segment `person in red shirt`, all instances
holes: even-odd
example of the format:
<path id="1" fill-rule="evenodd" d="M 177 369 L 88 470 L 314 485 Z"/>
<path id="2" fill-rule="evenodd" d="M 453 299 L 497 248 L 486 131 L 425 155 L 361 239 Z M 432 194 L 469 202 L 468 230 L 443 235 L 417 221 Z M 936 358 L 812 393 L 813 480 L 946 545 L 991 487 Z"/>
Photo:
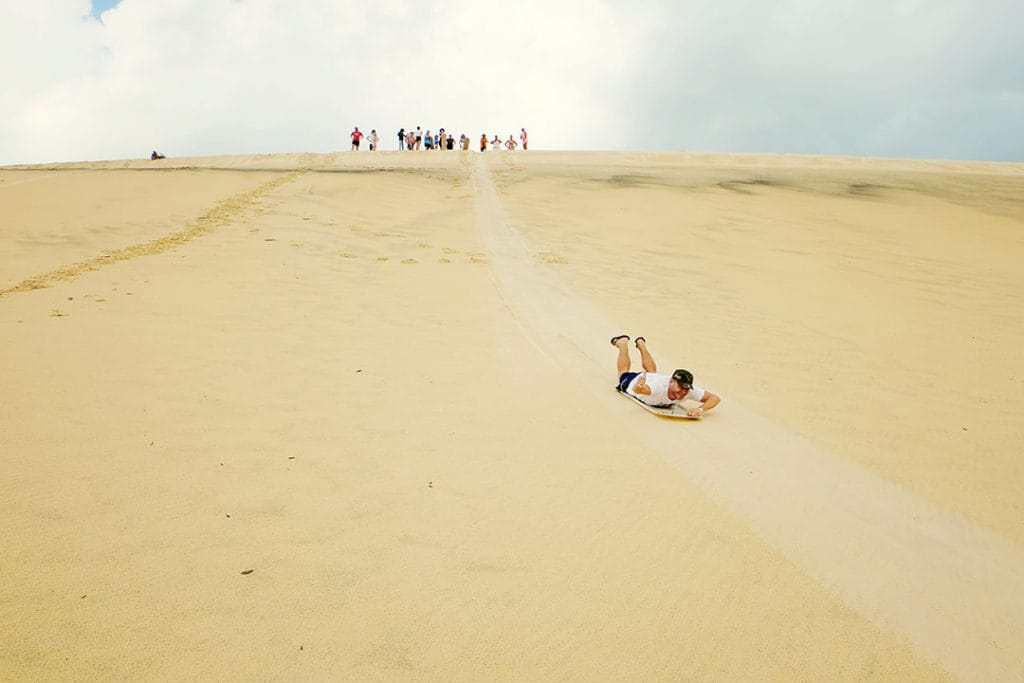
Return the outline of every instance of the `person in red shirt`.
<path id="1" fill-rule="evenodd" d="M 360 145 L 360 141 L 363 136 L 363 133 L 359 131 L 358 127 L 355 127 L 354 131 L 351 133 L 352 145 L 352 151 L 358 151 Z"/>

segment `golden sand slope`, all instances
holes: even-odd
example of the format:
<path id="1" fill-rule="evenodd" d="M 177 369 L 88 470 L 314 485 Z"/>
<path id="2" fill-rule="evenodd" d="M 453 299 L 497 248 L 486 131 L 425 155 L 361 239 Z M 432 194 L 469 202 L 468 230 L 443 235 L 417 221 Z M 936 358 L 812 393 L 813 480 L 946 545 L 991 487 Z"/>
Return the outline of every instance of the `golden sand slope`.
<path id="1" fill-rule="evenodd" d="M 0 376 L 4 377 L 0 438 L 5 463 L 0 520 L 0 679 L 441 679 L 986 679 L 1024 675 L 1018 598 L 1004 589 L 1024 585 L 1021 454 L 1023 405 L 1024 167 L 814 158 L 529 153 L 525 154 L 342 154 L 101 163 L 0 170 Z M 727 401 L 701 424 L 665 423 L 613 397 L 611 335 L 644 333 L 664 367 L 684 365 Z"/>

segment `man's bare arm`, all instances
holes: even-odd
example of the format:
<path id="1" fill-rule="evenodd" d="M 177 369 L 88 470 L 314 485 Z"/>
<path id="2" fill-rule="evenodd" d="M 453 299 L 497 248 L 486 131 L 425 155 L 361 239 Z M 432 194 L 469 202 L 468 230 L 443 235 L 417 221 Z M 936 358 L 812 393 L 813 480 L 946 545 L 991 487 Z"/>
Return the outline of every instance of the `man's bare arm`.
<path id="1" fill-rule="evenodd" d="M 706 412 L 712 409 L 719 404 L 721 400 L 720 397 L 713 393 L 706 391 L 705 392 L 704 396 L 700 402 L 703 412 Z"/>
<path id="2" fill-rule="evenodd" d="M 720 398 L 716 395 L 710 392 L 705 391 L 704 395 L 700 402 L 700 406 L 689 408 L 686 411 L 689 416 L 697 418 L 701 417 L 704 413 L 713 408 L 720 403 Z"/>

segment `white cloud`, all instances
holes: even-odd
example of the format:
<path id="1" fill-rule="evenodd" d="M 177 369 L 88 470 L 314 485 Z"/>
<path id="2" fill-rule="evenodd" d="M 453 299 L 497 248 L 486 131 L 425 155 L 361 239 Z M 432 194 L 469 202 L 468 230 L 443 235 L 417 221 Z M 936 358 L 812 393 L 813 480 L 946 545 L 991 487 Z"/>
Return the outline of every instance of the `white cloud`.
<path id="1" fill-rule="evenodd" d="M 663 131 L 672 129 L 674 149 L 821 153 L 1024 160 L 1024 68 L 1024 45 L 1019 40 L 1019 27 L 1024 25 L 1024 6 L 1015 0 L 937 0 L 933 2 L 866 0 L 756 2 L 752 0 L 677 2 L 663 0 L 660 5 L 661 28 L 652 41 L 664 47 L 656 59 L 649 59 L 623 97 L 639 102 L 628 129 L 626 146 L 666 149 Z"/>
<path id="2" fill-rule="evenodd" d="M 1024 160 L 1024 55 L 1017 34 L 1024 21 L 1024 6 L 1013 0 L 835 0 L 824 4 L 815 0 L 653 0 L 637 5 L 614 0 L 520 0 L 513 5 L 481 0 L 378 0 L 125 0 L 95 21 L 88 0 L 4 1 L 0 8 L 0 58 L 6 66 L 0 98 L 0 163 L 143 156 L 153 147 L 172 155 L 345 150 L 351 127 L 376 128 L 390 149 L 397 127 L 445 128 L 474 137 L 529 128 L 534 148 L 735 150 L 1011 159 Z"/>
<path id="3" fill-rule="evenodd" d="M 4 64 L 0 90 L 0 162 L 17 159 L 19 124 L 23 107 L 41 94 L 53 89 L 59 89 L 69 81 L 86 76 L 97 67 L 102 57 L 100 26 L 87 18 L 91 8 L 88 0 L 55 0 L 50 2 L 6 2 L 0 5 L 0 64 Z"/>
<path id="4" fill-rule="evenodd" d="M 0 141 L 0 162 L 140 156 L 154 147 L 173 155 L 345 149 L 351 126 L 379 129 L 388 148 L 398 127 L 445 128 L 475 137 L 484 132 L 506 135 L 524 126 L 531 130 L 534 145 L 550 148 L 584 146 L 606 129 L 612 111 L 602 101 L 602 84 L 624 74 L 626 46 L 614 30 L 622 14 L 607 3 L 579 0 L 558 3 L 522 0 L 514 8 L 469 0 L 435 3 L 407 0 L 368 2 L 253 0 L 124 0 L 98 22 L 78 19 L 88 12 L 88 2 L 48 3 L 49 16 L 7 16 L 13 51 L 56 63 L 47 74 L 28 66 L 16 94 L 2 102 L 7 123 Z M 61 39 L 38 45 L 23 35 L 29 27 L 51 19 L 66 25 Z"/>

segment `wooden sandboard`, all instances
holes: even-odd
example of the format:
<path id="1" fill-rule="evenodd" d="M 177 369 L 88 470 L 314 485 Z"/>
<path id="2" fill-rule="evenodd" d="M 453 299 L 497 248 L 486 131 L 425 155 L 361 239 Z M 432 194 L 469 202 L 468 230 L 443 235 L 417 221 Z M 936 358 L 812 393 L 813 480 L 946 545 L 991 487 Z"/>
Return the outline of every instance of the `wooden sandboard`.
<path id="1" fill-rule="evenodd" d="M 693 417 L 688 415 L 683 407 L 675 404 L 668 408 L 662 408 L 650 406 L 644 403 L 635 397 L 625 392 L 615 391 L 623 396 L 652 413 L 663 417 L 679 419 L 700 420 L 702 417 Z"/>

